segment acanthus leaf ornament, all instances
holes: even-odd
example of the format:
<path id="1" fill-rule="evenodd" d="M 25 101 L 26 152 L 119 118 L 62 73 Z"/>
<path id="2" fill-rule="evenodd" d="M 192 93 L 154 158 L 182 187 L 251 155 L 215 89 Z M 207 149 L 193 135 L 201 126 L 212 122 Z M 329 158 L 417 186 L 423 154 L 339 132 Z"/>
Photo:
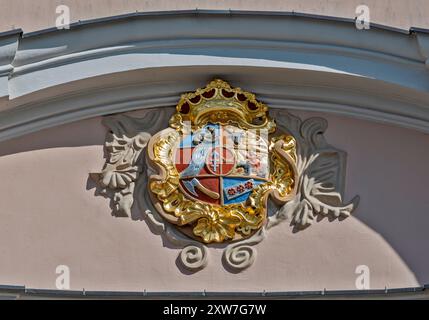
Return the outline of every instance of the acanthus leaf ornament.
<path id="1" fill-rule="evenodd" d="M 325 216 L 329 215 L 334 218 L 348 217 L 357 206 L 359 202 L 359 196 L 355 196 L 350 203 L 343 205 L 342 196 L 344 187 L 346 160 L 346 153 L 329 145 L 325 140 L 323 135 L 327 127 L 327 121 L 321 118 L 310 118 L 302 122 L 300 119 L 288 113 L 277 111 L 275 115 L 279 122 L 293 134 L 300 147 L 297 154 L 298 186 L 296 197 L 277 211 L 277 213 L 271 216 L 266 228 L 270 228 L 283 220 L 291 220 L 291 224 L 297 229 L 304 229 L 313 223 L 317 215 Z"/>
<path id="2" fill-rule="evenodd" d="M 136 198 L 142 215 L 159 233 L 163 233 L 172 244 L 183 248 L 179 256 L 183 266 L 190 270 L 198 270 L 206 266 L 208 259 L 208 244 L 225 242 L 224 257 L 225 264 L 235 270 L 241 270 L 251 266 L 255 259 L 256 249 L 252 247 L 264 239 L 271 228 L 286 220 L 298 230 L 311 225 L 317 215 L 329 215 L 334 218 L 349 216 L 358 204 L 358 196 L 346 205 L 342 203 L 345 174 L 346 153 L 327 144 L 323 136 L 328 124 L 323 118 L 311 118 L 303 121 L 283 110 L 274 110 L 270 115 L 266 105 L 258 101 L 253 94 L 231 86 L 222 80 L 215 79 L 204 88 L 183 95 L 172 115 L 165 108 L 147 110 L 143 118 L 134 118 L 123 115 L 105 117 L 104 124 L 111 130 L 107 136 L 105 148 L 107 156 L 105 167 L 101 173 L 91 175 L 106 196 L 111 197 L 114 215 L 130 215 L 133 203 Z M 280 208 L 269 215 L 268 209 L 271 199 Z M 169 128 L 156 132 L 169 118 Z"/>

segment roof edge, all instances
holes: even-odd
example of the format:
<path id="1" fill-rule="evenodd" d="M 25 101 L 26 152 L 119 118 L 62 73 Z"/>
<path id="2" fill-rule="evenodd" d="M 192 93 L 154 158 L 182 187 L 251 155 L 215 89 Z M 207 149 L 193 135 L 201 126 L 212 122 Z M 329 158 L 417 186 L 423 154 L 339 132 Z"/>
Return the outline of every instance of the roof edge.
<path id="1" fill-rule="evenodd" d="M 70 29 L 76 29 L 88 25 L 100 24 L 108 22 L 112 22 L 130 19 L 135 19 L 148 17 L 167 16 L 206 15 L 229 15 L 231 16 L 244 15 L 282 17 L 296 17 L 345 23 L 354 24 L 356 20 L 351 18 L 312 14 L 292 11 L 260 11 L 238 10 L 216 10 L 200 9 L 196 8 L 191 10 L 177 10 L 161 11 L 135 12 L 112 16 L 77 21 L 70 24 Z M 376 23 L 370 23 L 370 27 L 382 30 L 404 34 L 409 34 L 415 32 L 429 33 L 429 29 L 427 29 L 412 27 L 408 30 Z M 54 32 L 62 30 L 55 27 L 48 28 L 26 33 L 19 29 L 15 29 L 22 33 L 22 37 L 27 38 Z M 14 30 L 4 32 L 6 33 L 16 31 Z M 3 35 L 0 32 L 0 37 Z"/>

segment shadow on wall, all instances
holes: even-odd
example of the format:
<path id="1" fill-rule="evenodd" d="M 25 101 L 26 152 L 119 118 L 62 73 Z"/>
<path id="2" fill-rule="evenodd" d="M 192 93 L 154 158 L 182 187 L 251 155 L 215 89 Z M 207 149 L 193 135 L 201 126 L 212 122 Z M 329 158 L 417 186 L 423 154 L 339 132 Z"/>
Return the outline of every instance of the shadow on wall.
<path id="1" fill-rule="evenodd" d="M 3 156 L 36 150 L 56 148 L 62 148 L 96 145 L 104 145 L 106 130 L 100 123 L 100 117 L 90 119 L 59 126 L 52 129 L 44 129 L 37 132 L 8 140 L 0 142 L 0 157 Z"/>
<path id="2" fill-rule="evenodd" d="M 429 202 L 427 182 L 429 178 L 429 171 L 427 167 L 429 160 L 429 135 L 415 131 L 392 126 L 320 114 L 329 121 L 329 127 L 325 135 L 330 143 L 348 152 L 346 184 L 346 200 L 357 193 L 360 197 L 360 203 L 354 216 L 381 236 L 396 252 L 407 265 L 421 285 L 429 283 L 429 255 L 427 251 L 429 244 L 429 235 L 427 231 L 429 226 Z"/>

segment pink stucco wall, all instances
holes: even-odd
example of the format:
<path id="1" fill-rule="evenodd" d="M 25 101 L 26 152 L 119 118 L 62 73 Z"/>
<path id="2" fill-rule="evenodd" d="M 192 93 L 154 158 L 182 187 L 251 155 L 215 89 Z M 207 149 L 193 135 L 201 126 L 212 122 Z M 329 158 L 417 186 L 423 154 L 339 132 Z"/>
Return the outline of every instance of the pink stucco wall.
<path id="1" fill-rule="evenodd" d="M 1 143 L 0 150 L 0 284 L 18 284 L 39 288 L 55 288 L 56 270 L 57 265 L 68 265 L 71 272 L 71 289 L 101 290 L 172 291 L 281 291 L 333 289 L 355 289 L 355 270 L 358 265 L 367 265 L 370 269 L 371 288 L 406 287 L 429 283 L 429 257 L 426 250 L 429 245 L 429 201 L 427 195 L 429 152 L 429 137 L 422 133 L 380 124 L 328 115 L 322 115 L 330 122 L 326 137 L 331 144 L 348 152 L 346 201 L 357 194 L 361 196 L 361 201 L 353 217 L 340 221 L 324 219 L 303 231 L 294 234 L 287 223 L 270 230 L 268 238 L 258 245 L 258 256 L 253 266 L 241 273 L 232 273 L 223 268 L 220 249 L 210 249 L 210 262 L 206 269 L 192 273 L 180 269 L 175 263 L 179 249 L 163 241 L 162 237 L 152 233 L 144 220 L 112 217 L 107 198 L 95 195 L 87 174 L 99 171 L 104 164 L 103 145 L 106 132 L 99 117 L 49 129 Z M 304 118 L 315 114 L 294 112 Z"/>
<path id="2" fill-rule="evenodd" d="M 60 5 L 67 5 L 70 9 L 71 22 L 92 19 L 136 12 L 179 10 L 205 9 L 218 10 L 282 11 L 299 12 L 353 19 L 357 16 L 356 7 L 363 4 L 369 6 L 371 22 L 406 29 L 413 27 L 429 28 L 429 19 L 427 14 L 429 7 L 429 3 L 425 0 L 368 0 L 364 1 L 360 0 L 267 0 L 263 1 L 255 0 L 223 0 L 219 1 L 203 0 L 127 0 L 123 1 L 111 0 L 39 0 L 35 1 L 25 0 L 1 0 L 0 5 L 0 32 L 16 28 L 20 28 L 27 32 L 53 27 L 58 16 L 55 9 Z"/>

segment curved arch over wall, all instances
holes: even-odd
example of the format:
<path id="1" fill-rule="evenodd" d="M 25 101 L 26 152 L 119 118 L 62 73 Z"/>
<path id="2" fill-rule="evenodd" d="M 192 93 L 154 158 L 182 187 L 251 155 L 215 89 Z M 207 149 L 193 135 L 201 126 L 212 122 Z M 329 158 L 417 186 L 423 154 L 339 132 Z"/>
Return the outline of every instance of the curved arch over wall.
<path id="1" fill-rule="evenodd" d="M 274 107 L 288 106 L 293 109 L 320 111 L 389 123 L 428 132 L 428 90 L 429 76 L 426 64 L 429 46 L 428 35 L 422 31 L 407 32 L 375 26 L 368 30 L 357 30 L 352 22 L 304 15 L 263 12 L 185 11 L 129 15 L 80 23 L 67 30 L 52 29 L 22 35 L 16 32 L 2 35 L 0 45 L 1 80 L 0 92 L 4 98 L 0 121 L 0 140 L 58 124 L 100 115 L 146 107 L 174 105 L 178 94 L 192 89 L 214 76 L 219 76 L 243 86 L 253 87 L 255 92 Z"/>

